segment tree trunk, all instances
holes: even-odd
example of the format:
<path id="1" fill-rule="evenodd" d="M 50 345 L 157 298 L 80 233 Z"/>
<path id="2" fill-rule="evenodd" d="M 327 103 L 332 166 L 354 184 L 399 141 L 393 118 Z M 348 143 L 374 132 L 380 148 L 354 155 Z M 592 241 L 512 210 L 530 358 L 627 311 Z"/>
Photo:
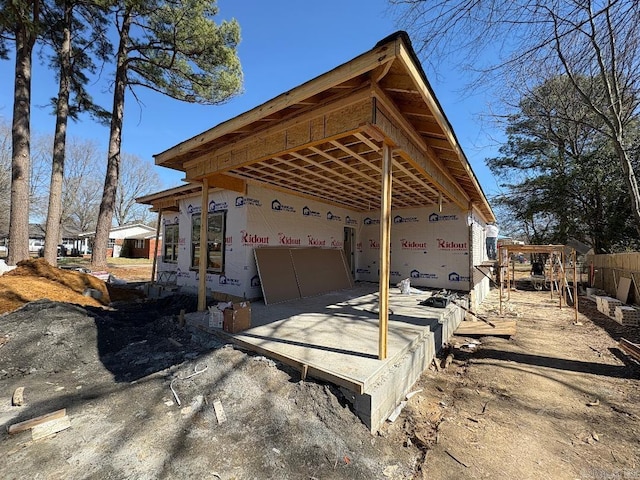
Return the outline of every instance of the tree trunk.
<path id="1" fill-rule="evenodd" d="M 107 250 L 110 230 L 112 226 L 113 216 L 119 179 L 120 163 L 120 153 L 125 96 L 125 92 L 127 84 L 127 46 L 129 39 L 129 32 L 131 24 L 131 11 L 127 10 L 124 15 L 118 50 L 112 114 L 110 129 L 107 166 L 102 199 L 98 216 L 95 239 L 92 253 L 91 264 L 92 269 L 105 269 L 107 265 Z"/>
<path id="2" fill-rule="evenodd" d="M 35 36 L 23 23 L 16 28 L 16 54 L 14 100 L 12 131 L 12 160 L 11 183 L 11 195 L 8 264 L 13 266 L 18 262 L 29 258 L 29 219 L 30 143 L 30 113 L 31 91 L 31 59 Z"/>
<path id="3" fill-rule="evenodd" d="M 54 138 L 49 200 L 45 239 L 44 258 L 52 265 L 57 265 L 57 245 L 61 237 L 60 230 L 62 210 L 62 190 L 64 171 L 67 126 L 69 110 L 69 105 L 71 65 L 71 36 L 70 32 L 72 8 L 69 3 L 65 1 L 65 9 L 64 16 L 65 26 L 63 34 L 63 42 L 59 53 L 60 65 L 60 77 L 56 113 L 56 122 Z"/>
<path id="4" fill-rule="evenodd" d="M 624 174 L 624 178 L 628 191 L 631 203 L 631 209 L 635 222 L 636 229 L 640 237 L 640 190 L 636 176 L 630 159 L 628 150 L 624 148 L 622 142 L 616 139 L 615 144 L 615 148 Z"/>

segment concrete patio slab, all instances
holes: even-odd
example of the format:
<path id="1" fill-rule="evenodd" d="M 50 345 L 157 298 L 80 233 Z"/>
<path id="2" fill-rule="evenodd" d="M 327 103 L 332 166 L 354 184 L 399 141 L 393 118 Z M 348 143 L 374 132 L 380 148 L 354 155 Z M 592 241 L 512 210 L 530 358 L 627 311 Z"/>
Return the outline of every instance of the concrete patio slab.
<path id="1" fill-rule="evenodd" d="M 462 309 L 452 304 L 443 309 L 418 305 L 421 301 L 431 296 L 431 292 L 403 295 L 398 288 L 391 288 L 388 339 L 388 358 L 378 360 L 378 284 L 360 283 L 353 288 L 280 304 L 266 305 L 262 302 L 252 302 L 252 328 L 235 334 L 224 333 L 236 344 L 299 369 L 303 377 L 310 376 L 333 383 L 341 387 L 362 420 L 374 432 L 394 409 L 449 338 L 464 316 Z"/>

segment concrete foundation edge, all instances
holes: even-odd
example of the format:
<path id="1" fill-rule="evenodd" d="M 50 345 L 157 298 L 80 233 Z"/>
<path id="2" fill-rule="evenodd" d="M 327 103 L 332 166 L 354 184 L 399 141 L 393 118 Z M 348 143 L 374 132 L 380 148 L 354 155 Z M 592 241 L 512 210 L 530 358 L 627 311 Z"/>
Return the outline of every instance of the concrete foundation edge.
<path id="1" fill-rule="evenodd" d="M 464 318 L 464 310 L 451 304 L 441 315 L 436 331 L 428 332 L 386 372 L 375 384 L 362 394 L 357 394 L 341 387 L 341 392 L 351 403 L 355 412 L 372 433 L 377 432 L 395 409 L 411 390 L 413 386 L 432 361 L 436 355 L 449 340 L 461 322 Z"/>

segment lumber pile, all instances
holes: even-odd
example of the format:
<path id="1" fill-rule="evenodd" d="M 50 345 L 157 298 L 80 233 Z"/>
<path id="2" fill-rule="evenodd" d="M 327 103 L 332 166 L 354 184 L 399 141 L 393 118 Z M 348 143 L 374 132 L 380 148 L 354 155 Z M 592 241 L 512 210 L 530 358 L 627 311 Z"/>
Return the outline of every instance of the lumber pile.
<path id="1" fill-rule="evenodd" d="M 621 337 L 619 344 L 620 349 L 624 351 L 628 355 L 632 357 L 637 361 L 640 362 L 640 345 L 631 342 Z"/>

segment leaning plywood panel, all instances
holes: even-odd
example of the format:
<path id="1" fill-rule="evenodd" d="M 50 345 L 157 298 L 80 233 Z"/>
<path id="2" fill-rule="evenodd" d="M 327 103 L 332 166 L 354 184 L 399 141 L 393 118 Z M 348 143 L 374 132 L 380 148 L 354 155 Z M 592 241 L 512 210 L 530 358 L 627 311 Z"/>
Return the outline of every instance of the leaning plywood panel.
<path id="1" fill-rule="evenodd" d="M 332 249 L 306 248 L 300 249 L 291 249 L 291 254 L 301 296 L 306 297 L 337 290 L 348 288 L 352 287 L 351 276 L 347 268 L 342 250 Z"/>
<path id="2" fill-rule="evenodd" d="M 616 294 L 616 298 L 623 303 L 627 303 L 630 289 L 632 282 L 631 278 L 621 277 L 619 280 Z"/>
<path id="3" fill-rule="evenodd" d="M 291 254 L 289 249 L 285 248 L 259 248 L 254 250 L 256 262 L 265 304 L 269 304 L 278 303 L 300 298 L 300 293 L 297 282 Z"/>

